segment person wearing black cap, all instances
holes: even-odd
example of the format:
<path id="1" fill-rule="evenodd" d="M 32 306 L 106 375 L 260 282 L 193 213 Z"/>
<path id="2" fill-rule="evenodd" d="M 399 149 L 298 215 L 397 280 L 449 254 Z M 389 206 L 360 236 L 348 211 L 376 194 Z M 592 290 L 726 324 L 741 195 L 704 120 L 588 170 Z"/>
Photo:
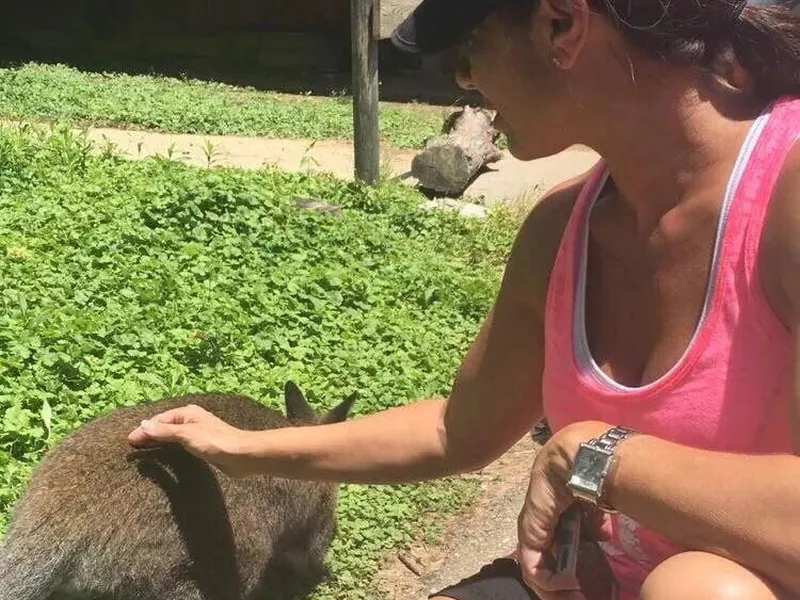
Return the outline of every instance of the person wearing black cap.
<path id="1" fill-rule="evenodd" d="M 477 469 L 498 458 L 545 415 L 554 432 L 533 460 L 528 493 L 519 515 L 517 552 L 488 563 L 480 572 L 437 593 L 434 597 L 461 600 L 611 600 L 594 579 L 555 574 L 551 548 L 559 518 L 578 501 L 587 511 L 587 527 L 599 538 L 621 600 L 785 600 L 800 598 L 800 160 L 800 18 L 791 0 L 424 0 L 392 37 L 403 51 L 425 54 L 457 52 L 459 85 L 479 91 L 497 111 L 496 126 L 508 135 L 510 151 L 523 161 L 548 156 L 577 143 L 593 147 L 602 158 L 591 171 L 551 190 L 532 210 L 515 239 L 497 300 L 462 364 L 448 398 L 421 401 L 340 424 L 256 432 L 240 431 L 193 406 L 157 415 L 128 435 L 134 447 L 175 442 L 235 477 L 259 472 L 284 477 L 379 484 L 428 480 Z"/>

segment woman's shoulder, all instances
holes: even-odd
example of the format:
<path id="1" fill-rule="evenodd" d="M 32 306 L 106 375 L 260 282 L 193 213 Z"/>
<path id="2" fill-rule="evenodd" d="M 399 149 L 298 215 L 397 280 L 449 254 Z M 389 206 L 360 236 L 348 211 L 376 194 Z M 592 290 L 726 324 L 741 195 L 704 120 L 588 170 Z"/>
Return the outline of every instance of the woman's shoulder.
<path id="1" fill-rule="evenodd" d="M 758 258 L 762 284 L 766 296 L 776 314 L 787 327 L 791 328 L 794 321 L 800 319 L 800 144 L 795 144 L 782 166 L 780 175 L 773 193 L 761 238 L 760 249 Z"/>
<path id="2" fill-rule="evenodd" d="M 512 253 L 512 259 L 516 264 L 516 270 L 525 280 L 524 288 L 543 315 L 550 275 L 560 246 L 562 237 L 581 191 L 586 184 L 591 172 L 590 171 L 556 185 L 534 204 L 521 226 Z"/>

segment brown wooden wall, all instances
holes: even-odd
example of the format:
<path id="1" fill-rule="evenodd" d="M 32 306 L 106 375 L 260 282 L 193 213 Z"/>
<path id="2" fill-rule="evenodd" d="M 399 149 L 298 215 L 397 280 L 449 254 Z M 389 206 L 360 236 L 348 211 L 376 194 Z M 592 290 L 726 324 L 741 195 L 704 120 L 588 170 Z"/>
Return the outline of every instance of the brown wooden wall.
<path id="1" fill-rule="evenodd" d="M 3 20 L 8 29 L 26 28 L 40 30 L 63 29 L 112 33 L 117 35 L 126 33 L 189 34 L 241 31 L 248 32 L 297 31 L 347 35 L 349 31 L 349 0 L 3 0 L 4 10 Z"/>
<path id="2" fill-rule="evenodd" d="M 69 49 L 110 58 L 188 58 L 273 68 L 339 69 L 348 65 L 350 17 L 350 0 L 0 0 L 5 10 L 0 23 L 0 38 L 10 43 L 57 53 Z"/>

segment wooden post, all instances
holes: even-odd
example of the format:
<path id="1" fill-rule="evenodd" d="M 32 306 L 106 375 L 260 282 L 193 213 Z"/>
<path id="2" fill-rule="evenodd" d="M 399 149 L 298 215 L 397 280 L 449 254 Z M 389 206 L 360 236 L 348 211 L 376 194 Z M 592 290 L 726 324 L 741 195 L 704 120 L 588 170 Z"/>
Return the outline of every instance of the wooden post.
<path id="1" fill-rule="evenodd" d="M 378 182 L 379 174 L 379 136 L 378 119 L 379 97 L 378 74 L 378 44 L 379 0 L 351 0 L 351 35 L 354 132 L 355 168 L 355 177 L 372 185 Z"/>

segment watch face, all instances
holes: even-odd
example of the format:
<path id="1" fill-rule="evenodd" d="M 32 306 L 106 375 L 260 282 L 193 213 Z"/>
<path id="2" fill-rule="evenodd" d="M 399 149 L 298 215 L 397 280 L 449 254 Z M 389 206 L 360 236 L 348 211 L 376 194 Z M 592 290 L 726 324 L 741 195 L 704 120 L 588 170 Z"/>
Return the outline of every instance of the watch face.
<path id="1" fill-rule="evenodd" d="M 602 474 L 610 457 L 609 455 L 581 447 L 577 454 L 572 472 L 572 484 L 591 492 L 597 492 Z"/>

